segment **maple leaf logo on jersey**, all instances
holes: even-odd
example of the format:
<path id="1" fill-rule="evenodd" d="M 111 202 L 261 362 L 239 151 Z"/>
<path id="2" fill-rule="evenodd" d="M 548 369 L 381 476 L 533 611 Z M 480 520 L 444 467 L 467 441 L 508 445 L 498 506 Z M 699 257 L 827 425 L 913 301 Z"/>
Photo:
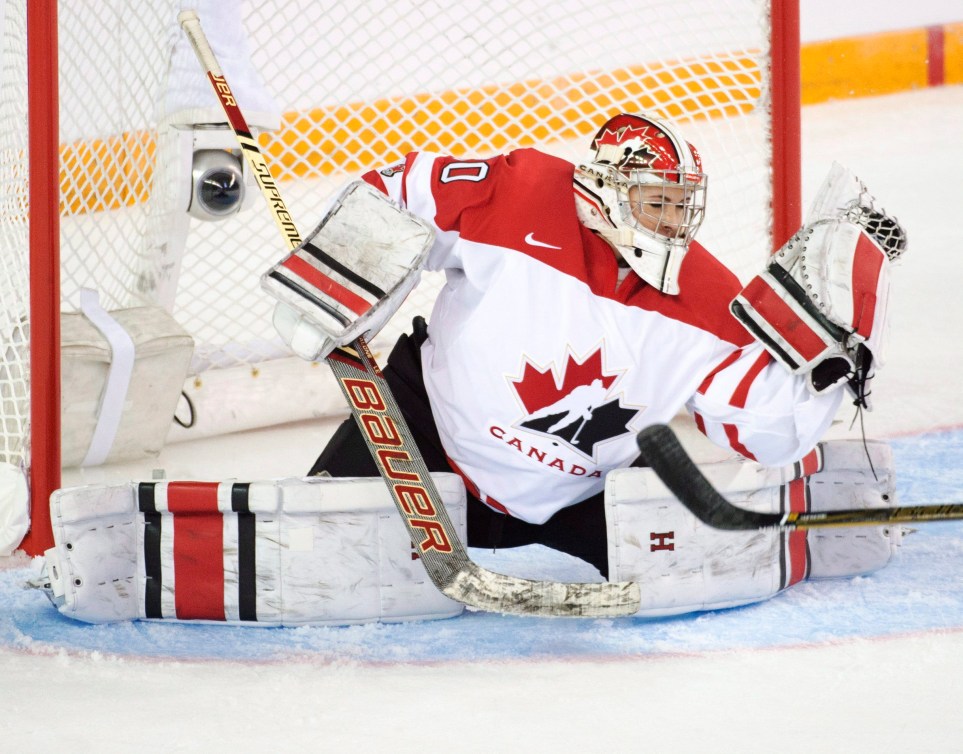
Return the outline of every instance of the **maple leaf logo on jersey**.
<path id="1" fill-rule="evenodd" d="M 610 396 L 610 390 L 620 377 L 619 373 L 605 374 L 602 363 L 602 349 L 600 348 L 579 362 L 569 353 L 559 382 L 554 372 L 554 362 L 541 370 L 526 360 L 521 377 L 510 381 L 527 414 L 516 426 L 564 442 L 570 447 L 590 459 L 595 459 L 595 445 L 633 431 L 627 426 L 642 409 L 638 407 L 624 406 L 620 395 Z"/>

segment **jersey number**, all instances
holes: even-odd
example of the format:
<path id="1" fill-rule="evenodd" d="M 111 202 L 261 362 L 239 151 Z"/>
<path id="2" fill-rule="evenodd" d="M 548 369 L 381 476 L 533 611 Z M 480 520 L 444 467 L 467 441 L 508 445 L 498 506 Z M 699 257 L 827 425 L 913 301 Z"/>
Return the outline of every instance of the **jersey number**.
<path id="1" fill-rule="evenodd" d="M 484 180 L 487 176 L 489 167 L 486 162 L 451 162 L 446 165 L 441 172 L 439 179 L 441 183 L 448 183 L 463 180 L 478 182 Z"/>

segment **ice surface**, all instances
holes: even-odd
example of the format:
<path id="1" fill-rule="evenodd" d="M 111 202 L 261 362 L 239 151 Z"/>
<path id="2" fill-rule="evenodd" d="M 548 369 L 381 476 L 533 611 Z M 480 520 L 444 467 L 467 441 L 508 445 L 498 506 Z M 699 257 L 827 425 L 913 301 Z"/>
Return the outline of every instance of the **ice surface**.
<path id="1" fill-rule="evenodd" d="M 878 574 L 852 579 L 804 583 L 761 605 L 666 620 L 547 620 L 472 613 L 444 622 L 335 628 L 255 629 L 148 623 L 88 626 L 60 617 L 39 593 L 20 589 L 30 569 L 25 559 L 0 559 L 0 751 L 262 751 L 294 750 L 483 751 L 944 752 L 963 751 L 963 696 L 956 686 L 963 672 L 963 523 L 925 524 L 905 539 L 899 559 Z M 956 384 L 963 365 L 960 228 L 963 87 L 945 88 L 811 107 L 804 110 L 804 194 L 808 201 L 834 158 L 853 169 L 909 230 L 910 250 L 894 273 L 895 309 L 888 361 L 876 383 L 875 411 L 865 417 L 868 435 L 893 438 L 901 504 L 963 500 L 963 410 Z M 176 451 L 196 464 L 198 479 L 237 475 L 239 463 L 263 476 L 291 475 L 306 468 L 330 427 L 305 426 L 216 440 L 212 448 L 183 442 Z M 484 565 L 523 576 L 592 579 L 587 566 L 539 547 L 522 551 L 472 552 Z M 857 437 L 846 412 L 833 428 L 834 436 Z M 74 482 L 98 481 L 95 470 Z"/>

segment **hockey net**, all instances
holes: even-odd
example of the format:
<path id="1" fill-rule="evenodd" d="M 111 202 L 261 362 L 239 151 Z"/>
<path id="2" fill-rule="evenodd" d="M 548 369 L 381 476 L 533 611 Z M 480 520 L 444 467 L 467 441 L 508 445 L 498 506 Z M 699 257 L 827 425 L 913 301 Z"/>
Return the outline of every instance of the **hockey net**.
<path id="1" fill-rule="evenodd" d="M 190 218 L 191 152 L 206 124 L 224 121 L 176 22 L 179 9 L 196 7 L 240 105 L 245 110 L 302 234 L 310 230 L 334 187 L 368 169 L 396 162 L 412 149 L 480 157 L 531 145 L 577 162 L 600 122 L 616 112 L 651 112 L 676 122 L 700 151 L 709 177 L 709 207 L 699 240 L 744 279 L 759 266 L 785 229 L 773 225 L 780 181 L 799 181 L 771 151 L 784 126 L 772 107 L 785 85 L 772 75 L 772 22 L 794 24 L 795 3 L 736 0 L 640 0 L 634 3 L 494 0 L 466 11 L 459 5 L 430 3 L 195 0 L 145 2 L 60 0 L 58 13 L 59 101 L 49 104 L 59 118 L 61 310 L 76 310 L 80 288 L 95 288 L 107 310 L 160 303 L 196 341 L 186 392 L 194 401 L 197 420 L 192 430 L 172 425 L 168 441 L 345 411 L 325 369 L 297 362 L 279 341 L 271 325 L 272 300 L 258 289 L 258 276 L 286 250 L 257 193 L 241 212 L 215 222 Z M 27 0 L 0 0 L 3 35 L 0 106 L 0 462 L 30 465 L 30 404 L 46 397 L 31 393 L 29 302 L 27 48 Z M 382 355 L 415 314 L 428 315 L 441 280 L 429 274 L 372 347 Z"/>

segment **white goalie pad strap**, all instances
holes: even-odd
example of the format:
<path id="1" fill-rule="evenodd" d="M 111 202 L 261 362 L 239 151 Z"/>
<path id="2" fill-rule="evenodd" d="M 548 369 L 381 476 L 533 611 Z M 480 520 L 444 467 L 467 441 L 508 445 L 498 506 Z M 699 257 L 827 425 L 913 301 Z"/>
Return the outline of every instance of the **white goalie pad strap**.
<path id="1" fill-rule="evenodd" d="M 93 326 L 101 333 L 108 343 L 110 359 L 107 375 L 97 411 L 97 417 L 90 443 L 81 465 L 90 466 L 103 464 L 113 446 L 121 420 L 134 369 L 135 357 L 135 344 L 129 333 L 100 304 L 98 291 L 82 287 L 80 294 L 80 309 Z"/>
<path id="2" fill-rule="evenodd" d="M 415 554 L 409 536 L 381 478 L 351 479 L 313 479 L 252 482 L 159 482 L 73 488 L 57 491 L 50 500 L 55 546 L 44 554 L 54 601 L 63 615 L 94 623 L 136 619 L 219 622 L 274 626 L 335 625 L 445 618 L 460 614 L 464 607 L 438 592 Z M 431 475 L 461 538 L 465 538 L 465 494 L 462 480 L 454 474 Z"/>
<path id="3" fill-rule="evenodd" d="M 422 267 L 433 242 L 434 233 L 430 225 L 403 209 L 375 188 L 362 181 L 355 181 L 345 188 L 315 230 L 306 237 L 301 245 L 261 277 L 261 284 L 265 290 L 318 328 L 337 345 L 343 345 L 366 333 L 372 336 L 378 332 L 417 284 Z M 291 334 L 281 331 L 282 336 L 290 343 Z"/>
<path id="4" fill-rule="evenodd" d="M 858 225 L 844 220 L 825 220 L 805 227 L 775 257 L 767 270 L 750 281 L 732 303 L 733 313 L 773 356 L 795 373 L 805 373 L 827 358 L 841 357 L 851 361 L 846 350 L 864 342 L 877 355 L 884 328 L 889 286 L 888 259 L 877 243 Z"/>
<path id="5" fill-rule="evenodd" d="M 655 617 L 731 607 L 763 600 L 807 578 L 848 576 L 871 572 L 885 566 L 899 542 L 900 531 L 884 527 L 851 527 L 824 534 L 767 530 L 740 532 L 718 530 L 705 525 L 680 504 L 651 469 L 633 468 L 610 471 L 606 480 L 605 498 L 609 556 L 609 579 L 639 582 L 643 601 L 637 615 Z M 771 469 L 743 459 L 703 465 L 699 468 L 720 492 L 738 506 L 762 512 L 825 510 L 893 505 L 895 492 L 890 449 L 883 442 L 866 443 L 878 479 L 874 478 L 861 441 L 836 441 L 824 443 L 796 465 Z"/>

